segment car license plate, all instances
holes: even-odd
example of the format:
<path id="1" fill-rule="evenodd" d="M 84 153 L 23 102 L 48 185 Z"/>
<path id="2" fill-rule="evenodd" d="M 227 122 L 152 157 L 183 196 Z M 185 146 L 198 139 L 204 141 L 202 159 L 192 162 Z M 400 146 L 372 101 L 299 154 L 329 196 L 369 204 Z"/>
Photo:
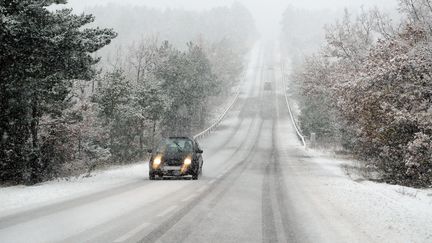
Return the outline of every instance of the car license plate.
<path id="1" fill-rule="evenodd" d="M 179 166 L 166 166 L 165 165 L 164 170 L 179 170 L 182 168 Z"/>

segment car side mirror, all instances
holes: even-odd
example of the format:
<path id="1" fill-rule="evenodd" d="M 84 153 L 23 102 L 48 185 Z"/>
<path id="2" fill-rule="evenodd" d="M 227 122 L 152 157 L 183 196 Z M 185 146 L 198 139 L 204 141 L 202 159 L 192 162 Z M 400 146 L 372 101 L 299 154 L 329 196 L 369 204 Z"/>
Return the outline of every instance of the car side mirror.
<path id="1" fill-rule="evenodd" d="M 204 153 L 203 152 L 203 150 L 199 149 L 197 149 L 196 152 L 200 154 Z"/>
<path id="2" fill-rule="evenodd" d="M 153 153 L 153 150 L 151 149 L 147 149 L 147 153 Z"/>

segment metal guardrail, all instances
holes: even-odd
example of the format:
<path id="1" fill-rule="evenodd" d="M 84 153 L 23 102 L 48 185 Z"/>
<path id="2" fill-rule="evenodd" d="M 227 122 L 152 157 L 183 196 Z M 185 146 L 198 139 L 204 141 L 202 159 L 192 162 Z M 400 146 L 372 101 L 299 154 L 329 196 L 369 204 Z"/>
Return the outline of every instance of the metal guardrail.
<path id="1" fill-rule="evenodd" d="M 234 106 L 238 99 L 240 94 L 240 87 L 242 86 L 239 86 L 239 88 L 233 100 L 226 110 L 223 113 L 217 120 L 218 121 L 214 122 L 210 127 L 192 137 L 195 139 L 200 139 L 211 133 L 214 129 L 218 127 L 219 125 L 225 117 L 226 115 L 231 109 Z"/>
<path id="2" fill-rule="evenodd" d="M 286 85 L 285 77 L 284 68 L 283 64 L 281 63 L 282 83 L 283 81 L 284 89 L 284 94 L 286 103 L 291 119 L 293 125 L 296 131 L 297 136 L 298 136 L 302 143 L 304 148 L 306 148 L 306 143 L 304 135 L 303 135 L 298 127 L 293 115 L 291 107 L 286 90 L 287 86 Z"/>
<path id="3" fill-rule="evenodd" d="M 240 96 L 241 88 L 245 81 L 246 75 L 246 70 L 243 70 L 243 72 L 241 76 L 242 77 L 241 80 L 238 85 L 238 89 L 235 96 L 233 100 L 226 110 L 223 113 L 217 120 L 218 121 L 214 122 L 210 127 L 192 137 L 195 139 L 200 139 L 211 133 L 215 128 L 217 128 L 222 121 L 238 100 L 239 96 Z"/>
<path id="4" fill-rule="evenodd" d="M 218 119 L 210 127 L 192 137 L 195 139 L 200 139 L 211 133 L 222 121 L 225 117 L 227 113 L 228 113 L 238 100 L 240 93 L 240 88 L 239 88 L 234 99 L 228 107 Z M 291 106 L 286 91 L 286 84 L 284 72 L 283 64 L 281 64 L 282 75 L 282 79 L 284 87 L 284 94 L 286 103 L 290 116 L 293 125 L 295 129 L 297 135 L 301 141 L 303 145 L 304 148 L 306 148 L 306 141 L 304 135 L 303 135 L 298 127 L 293 115 Z"/>

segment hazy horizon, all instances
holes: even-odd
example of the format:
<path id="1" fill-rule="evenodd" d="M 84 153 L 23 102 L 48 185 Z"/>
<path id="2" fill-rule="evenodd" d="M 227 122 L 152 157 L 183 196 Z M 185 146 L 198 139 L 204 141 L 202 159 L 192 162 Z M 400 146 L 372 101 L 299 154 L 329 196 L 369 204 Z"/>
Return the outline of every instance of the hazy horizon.
<path id="1" fill-rule="evenodd" d="M 265 1 L 251 0 L 220 0 L 216 1 L 202 0 L 148 0 L 144 1 L 136 0 L 112 0 L 108 1 L 100 0 L 70 0 L 67 6 L 73 7 L 76 11 L 83 11 L 87 8 L 93 7 L 99 5 L 106 5 L 112 3 L 124 5 L 128 5 L 145 6 L 153 8 L 166 9 L 166 8 L 190 10 L 198 11 L 220 6 L 229 6 L 236 2 L 239 2 L 248 8 L 256 21 L 257 28 L 262 35 L 273 38 L 278 35 L 280 28 L 279 24 L 284 10 L 290 5 L 297 8 L 316 10 L 334 10 L 346 8 L 358 8 L 362 6 L 367 8 L 376 6 L 383 9 L 391 10 L 397 7 L 397 0 L 383 0 L 378 2 L 371 0 L 329 0 L 324 2 L 317 0 L 305 0 L 301 1 L 289 0 L 271 0 Z"/>

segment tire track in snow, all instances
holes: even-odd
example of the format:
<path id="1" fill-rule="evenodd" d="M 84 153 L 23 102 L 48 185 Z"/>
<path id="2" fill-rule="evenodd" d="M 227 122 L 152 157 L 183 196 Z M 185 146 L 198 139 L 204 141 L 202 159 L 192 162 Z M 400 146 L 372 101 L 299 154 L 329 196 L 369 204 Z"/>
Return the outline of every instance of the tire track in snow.
<path id="1" fill-rule="evenodd" d="M 186 206 L 170 217 L 163 223 L 146 235 L 140 242 L 156 242 L 162 237 L 185 216 L 210 194 L 223 183 L 224 184 L 221 192 L 219 193 L 210 201 L 209 206 L 210 208 L 214 207 L 217 203 L 223 196 L 230 187 L 230 186 L 238 177 L 247 166 L 248 165 L 247 161 L 251 159 L 260 134 L 260 131 L 254 141 L 253 146 L 249 149 L 246 158 L 239 162 L 230 170 L 214 183 L 205 190 L 200 196 L 189 202 Z M 187 226 L 183 228 L 188 231 L 182 231 L 182 239 L 176 238 L 176 242 L 182 242 L 191 232 L 194 228 Z M 237 153 L 242 149 L 246 142 L 251 140 L 245 139 L 235 152 L 234 151 L 233 155 Z M 202 213 L 202 217 L 198 218 L 194 221 L 195 224 L 205 219 L 206 214 Z M 250 125 L 249 130 L 250 131 L 254 126 L 253 126 L 257 119 L 254 119 L 252 124 Z M 262 121 L 258 130 L 261 131 Z M 247 133 L 251 134 L 250 132 Z"/>
<path id="2" fill-rule="evenodd" d="M 140 187 L 147 186 L 151 183 L 148 181 L 136 181 L 129 183 L 116 187 L 94 193 L 76 198 L 36 208 L 10 215 L 0 218 L 0 229 L 8 228 L 9 227 L 25 222 L 66 210 L 86 204 L 105 199 L 106 198 L 131 191 Z M 143 172 L 143 177 L 145 176 Z"/>

